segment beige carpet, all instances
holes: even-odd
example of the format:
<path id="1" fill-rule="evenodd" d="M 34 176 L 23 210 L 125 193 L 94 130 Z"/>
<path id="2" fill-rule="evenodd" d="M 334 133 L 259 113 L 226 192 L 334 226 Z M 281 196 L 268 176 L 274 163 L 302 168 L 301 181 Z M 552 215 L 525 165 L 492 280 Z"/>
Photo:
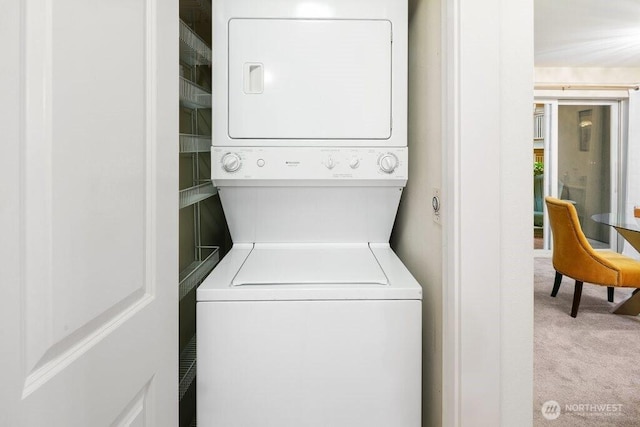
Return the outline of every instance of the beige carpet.
<path id="1" fill-rule="evenodd" d="M 630 295 L 631 290 L 615 289 L 615 303 L 608 303 L 606 288 L 585 283 L 577 319 L 570 317 L 574 285 L 571 279 L 564 277 L 557 298 L 550 297 L 555 273 L 549 258 L 535 258 L 534 298 L 535 302 L 534 353 L 534 426 L 640 426 L 640 317 L 622 316 L 611 314 L 611 308 Z M 546 401 L 556 401 L 560 410 L 558 418 L 550 421 L 543 415 L 541 408 Z M 550 402 L 546 407 L 548 418 L 559 413 Z"/>

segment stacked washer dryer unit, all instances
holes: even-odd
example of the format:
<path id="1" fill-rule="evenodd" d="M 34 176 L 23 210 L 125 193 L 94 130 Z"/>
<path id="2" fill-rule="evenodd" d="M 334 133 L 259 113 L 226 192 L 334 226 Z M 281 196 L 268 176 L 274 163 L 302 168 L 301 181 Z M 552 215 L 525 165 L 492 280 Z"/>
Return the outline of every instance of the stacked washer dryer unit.
<path id="1" fill-rule="evenodd" d="M 212 149 L 212 178 L 220 194 L 234 246 L 197 291 L 197 404 L 198 426 L 366 426 L 403 427 L 420 425 L 421 404 L 421 288 L 387 244 L 407 176 L 406 115 L 407 93 L 407 4 L 397 0 L 214 0 L 214 143 Z"/>

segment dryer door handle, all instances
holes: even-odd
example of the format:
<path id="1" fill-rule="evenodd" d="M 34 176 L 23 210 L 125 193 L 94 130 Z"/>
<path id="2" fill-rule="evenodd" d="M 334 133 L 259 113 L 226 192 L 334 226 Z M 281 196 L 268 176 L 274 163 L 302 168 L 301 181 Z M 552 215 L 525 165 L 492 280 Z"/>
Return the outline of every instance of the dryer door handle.
<path id="1" fill-rule="evenodd" d="M 263 93 L 264 89 L 264 68 L 263 64 L 259 63 L 245 63 L 243 68 L 244 68 L 243 82 L 244 90 L 245 94 L 259 94 Z"/>

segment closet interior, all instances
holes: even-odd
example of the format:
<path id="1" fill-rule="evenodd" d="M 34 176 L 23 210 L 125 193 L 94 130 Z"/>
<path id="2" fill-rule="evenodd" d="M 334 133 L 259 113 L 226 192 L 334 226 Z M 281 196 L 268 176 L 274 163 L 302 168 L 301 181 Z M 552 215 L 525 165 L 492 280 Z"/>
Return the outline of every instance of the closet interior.
<path id="1" fill-rule="evenodd" d="M 212 95 L 212 36 L 212 9 L 211 0 L 180 0 L 179 33 L 180 42 L 179 87 L 180 110 L 179 131 L 179 270 L 179 347 L 180 355 L 179 378 L 179 427 L 195 426 L 196 392 L 195 382 L 197 362 L 196 353 L 195 290 L 230 248 L 231 242 L 219 198 L 211 181 L 211 163 L 210 159 L 212 115 L 211 105 Z"/>

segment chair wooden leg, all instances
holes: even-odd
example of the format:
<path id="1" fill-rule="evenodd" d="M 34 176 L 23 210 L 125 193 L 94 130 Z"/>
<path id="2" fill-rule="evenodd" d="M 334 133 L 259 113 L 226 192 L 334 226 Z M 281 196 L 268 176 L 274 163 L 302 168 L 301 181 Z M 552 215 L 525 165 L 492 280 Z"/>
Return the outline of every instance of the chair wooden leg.
<path id="1" fill-rule="evenodd" d="M 576 318 L 580 302 L 583 284 L 583 282 L 576 280 L 575 285 L 574 295 L 572 308 L 571 313 L 571 317 Z"/>
<path id="2" fill-rule="evenodd" d="M 610 302 L 614 302 L 614 287 L 607 287 L 608 301 Z"/>
<path id="3" fill-rule="evenodd" d="M 562 274 L 556 271 L 556 272 L 553 289 L 551 295 L 552 297 L 556 297 L 557 293 L 558 293 L 559 289 L 563 276 Z"/>

